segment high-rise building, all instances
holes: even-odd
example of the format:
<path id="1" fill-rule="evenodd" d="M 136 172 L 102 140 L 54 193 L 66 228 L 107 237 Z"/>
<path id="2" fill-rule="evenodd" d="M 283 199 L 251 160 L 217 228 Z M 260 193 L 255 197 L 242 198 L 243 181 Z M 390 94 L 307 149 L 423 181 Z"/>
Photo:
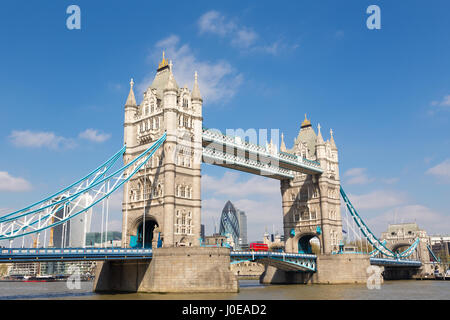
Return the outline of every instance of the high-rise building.
<path id="1" fill-rule="evenodd" d="M 201 224 L 200 237 L 203 239 L 205 239 L 205 225 L 203 224 Z"/>
<path id="2" fill-rule="evenodd" d="M 247 245 L 247 221 L 246 217 L 245 212 L 237 209 L 231 202 L 232 201 L 227 201 L 222 211 L 220 221 L 219 234 L 226 236 L 230 236 L 234 247 L 239 249 Z"/>
<path id="3" fill-rule="evenodd" d="M 239 245 L 241 248 L 246 247 L 248 246 L 247 231 L 247 218 L 245 212 L 241 210 L 238 210 L 239 216 L 240 237 Z"/>

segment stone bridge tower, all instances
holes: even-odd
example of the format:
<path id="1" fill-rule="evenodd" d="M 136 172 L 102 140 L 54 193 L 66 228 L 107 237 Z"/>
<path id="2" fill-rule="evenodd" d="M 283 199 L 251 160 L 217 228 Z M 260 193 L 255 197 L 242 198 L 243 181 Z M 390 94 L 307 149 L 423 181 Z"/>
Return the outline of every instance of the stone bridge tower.
<path id="1" fill-rule="evenodd" d="M 305 119 L 302 123 L 300 131 L 291 150 L 287 150 L 282 137 L 280 151 L 290 153 L 311 161 L 319 161 L 324 173 L 320 175 L 315 175 L 296 173 L 294 179 L 281 181 L 281 187 L 284 231 L 287 252 L 311 252 L 310 239 L 317 237 L 320 243 L 320 253 L 330 253 L 338 250 L 339 243 L 342 239 L 342 223 L 340 209 L 340 179 L 339 174 L 338 151 L 333 136 L 332 130 L 330 130 L 330 139 L 325 142 L 322 136 L 319 124 L 317 136 L 305 114 Z"/>
<path id="2" fill-rule="evenodd" d="M 202 100 L 197 80 L 197 73 L 195 73 L 194 86 L 191 92 L 187 87 L 179 88 L 172 73 L 172 63 L 166 60 L 164 55 L 158 67 L 153 82 L 145 91 L 140 105 L 136 104 L 132 81 L 129 95 L 125 105 L 124 142 L 127 147 L 124 157 L 125 165 L 149 147 L 166 131 L 167 135 L 165 143 L 129 182 L 124 185 L 123 204 L 122 242 L 124 247 L 155 247 L 159 236 L 164 247 L 183 246 L 194 246 L 199 245 L 201 222 L 201 191 L 200 187 L 202 140 Z"/>
<path id="3" fill-rule="evenodd" d="M 431 258 L 427 247 L 431 245 L 431 240 L 426 231 L 422 229 L 415 223 L 411 223 L 389 224 L 387 231 L 383 232 L 380 239 L 386 241 L 386 246 L 394 252 L 400 253 L 410 247 L 417 238 L 419 238 L 419 243 L 416 250 L 407 258 L 415 260 L 420 260 L 422 264 L 421 272 L 433 273 L 434 269 L 434 265 Z"/>

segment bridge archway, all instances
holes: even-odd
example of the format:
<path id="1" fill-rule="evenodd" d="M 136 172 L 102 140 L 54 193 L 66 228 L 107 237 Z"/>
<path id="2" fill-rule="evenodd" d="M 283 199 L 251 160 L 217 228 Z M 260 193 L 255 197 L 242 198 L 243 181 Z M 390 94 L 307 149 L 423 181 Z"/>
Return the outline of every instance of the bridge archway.
<path id="1" fill-rule="evenodd" d="M 320 254 L 321 248 L 321 243 L 319 238 L 317 234 L 315 233 L 305 233 L 298 235 L 295 242 L 297 245 L 297 253 L 316 254 Z"/>
<path id="2" fill-rule="evenodd" d="M 392 245 L 391 249 L 393 252 L 400 253 L 405 250 L 409 248 L 412 245 L 409 243 L 398 243 L 393 245 Z"/>
<path id="3" fill-rule="evenodd" d="M 135 236 L 131 236 L 130 243 L 130 247 L 143 248 L 141 247 L 148 248 L 152 248 L 152 244 L 153 244 L 158 240 L 156 230 L 159 226 L 157 220 L 153 216 L 145 217 L 145 225 L 142 217 L 136 220 L 134 224 L 134 228 Z"/>

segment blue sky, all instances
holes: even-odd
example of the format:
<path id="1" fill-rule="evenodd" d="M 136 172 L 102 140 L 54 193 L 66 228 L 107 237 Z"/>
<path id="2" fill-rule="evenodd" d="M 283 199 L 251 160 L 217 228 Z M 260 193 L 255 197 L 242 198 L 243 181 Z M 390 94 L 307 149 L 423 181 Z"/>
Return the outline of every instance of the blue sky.
<path id="1" fill-rule="evenodd" d="M 145 88 L 153 78 L 162 50 L 173 60 L 175 77 L 179 85 L 192 86 L 194 70 L 199 70 L 200 89 L 204 97 L 204 126 L 224 130 L 228 128 L 280 129 L 284 134 L 287 147 L 291 147 L 306 112 L 315 127 L 320 122 L 326 140 L 331 127 L 339 150 L 342 185 L 361 213 L 377 233 L 383 231 L 389 222 L 416 221 L 430 233 L 450 233 L 450 214 L 447 199 L 450 194 L 450 27 L 448 1 L 353 1 L 263 1 L 243 3 L 238 1 L 153 2 L 145 1 L 19 1 L 0 4 L 0 120 L 0 210 L 9 211 L 44 197 L 84 175 L 120 148 L 123 141 L 123 108 L 129 88 L 130 77 L 135 79 L 138 104 Z M 278 182 L 204 164 L 203 169 L 203 221 L 209 234 L 213 229 L 213 217 L 217 220 L 227 199 L 248 213 L 249 240 L 259 240 L 265 228 L 281 230 L 281 202 Z M 366 26 L 366 7 L 376 3 L 381 9 L 381 30 L 369 30 Z M 81 7 L 81 30 L 68 30 L 66 9 L 71 3 Z M 113 226 L 120 225 L 120 213 L 117 206 Z"/>

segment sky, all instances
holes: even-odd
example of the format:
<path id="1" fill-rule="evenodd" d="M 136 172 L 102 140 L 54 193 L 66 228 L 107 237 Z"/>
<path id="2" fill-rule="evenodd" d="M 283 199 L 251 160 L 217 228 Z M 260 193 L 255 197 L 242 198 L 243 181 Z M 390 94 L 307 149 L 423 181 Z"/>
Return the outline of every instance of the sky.
<path id="1" fill-rule="evenodd" d="M 12 1 L 0 3 L 0 149 L 0 214 L 20 208 L 53 193 L 89 172 L 122 147 L 124 106 L 128 94 L 130 78 L 134 78 L 137 102 L 154 77 L 163 49 L 172 61 L 176 82 L 192 89 L 194 71 L 198 71 L 200 90 L 203 96 L 203 125 L 208 128 L 229 129 L 279 129 L 284 135 L 287 147 L 291 148 L 306 113 L 316 130 L 319 122 L 326 140 L 332 127 L 339 154 L 341 184 L 362 217 L 377 235 L 386 230 L 389 223 L 416 222 L 430 234 L 450 234 L 450 228 L 450 72 L 450 3 L 446 1 L 382 1 L 378 0 L 320 1 L 198 1 L 169 3 L 164 1 Z M 226 200 L 230 200 L 248 215 L 248 240 L 261 240 L 265 230 L 282 232 L 282 217 L 279 181 L 202 164 L 202 220 L 208 234 L 212 234 Z M 113 195 L 110 228 L 120 230 L 121 220 L 120 204 L 122 193 Z M 68 9 L 71 4 L 79 5 L 81 16 L 80 29 L 67 29 Z M 369 29 L 367 7 L 376 4 L 380 9 L 381 29 Z M 98 215 L 92 219 L 98 231 Z"/>

